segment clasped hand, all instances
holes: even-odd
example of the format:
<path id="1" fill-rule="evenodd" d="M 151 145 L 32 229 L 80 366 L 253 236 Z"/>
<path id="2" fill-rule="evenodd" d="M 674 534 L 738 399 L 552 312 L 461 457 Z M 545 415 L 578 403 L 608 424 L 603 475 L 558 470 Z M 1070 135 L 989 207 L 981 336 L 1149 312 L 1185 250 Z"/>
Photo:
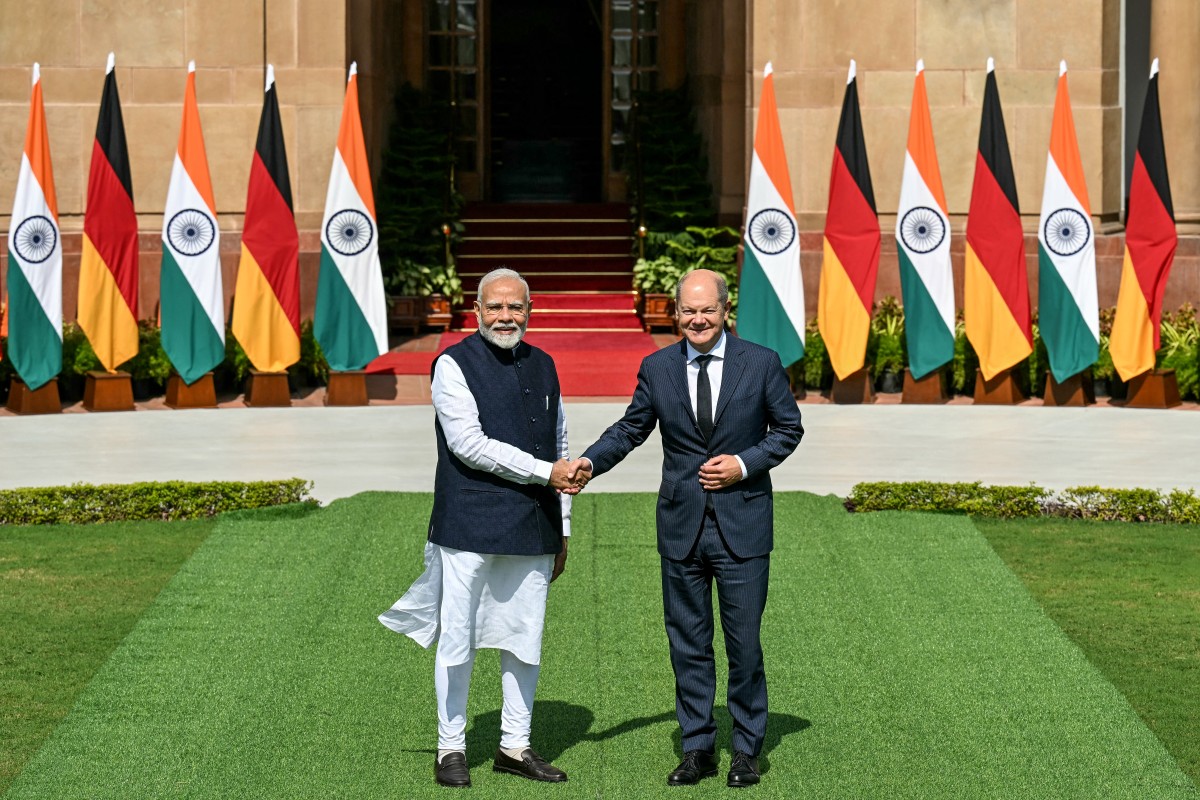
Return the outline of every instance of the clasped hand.
<path id="1" fill-rule="evenodd" d="M 699 480 L 703 489 L 707 491 L 714 491 L 734 484 L 742 479 L 742 467 L 735 456 L 722 454 L 714 457 L 702 464 L 699 473 Z"/>
<path id="2" fill-rule="evenodd" d="M 578 494 L 587 484 L 590 480 L 592 475 L 591 463 L 586 459 L 581 458 L 570 461 L 564 458 L 554 463 L 550 480 L 550 485 L 561 493 L 572 495 Z"/>

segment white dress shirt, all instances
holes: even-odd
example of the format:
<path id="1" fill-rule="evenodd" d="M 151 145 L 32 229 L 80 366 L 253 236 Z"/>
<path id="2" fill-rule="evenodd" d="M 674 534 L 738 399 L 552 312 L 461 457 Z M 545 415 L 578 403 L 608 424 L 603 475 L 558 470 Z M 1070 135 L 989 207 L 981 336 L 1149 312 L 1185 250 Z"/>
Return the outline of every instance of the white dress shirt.
<path id="1" fill-rule="evenodd" d="M 716 420 L 716 409 L 720 395 L 727 335 L 723 330 L 716 344 L 707 354 L 699 352 L 691 343 L 685 339 L 687 364 L 687 379 L 690 402 L 693 412 L 698 418 L 697 387 L 700 368 L 696 360 L 701 355 L 713 356 L 708 363 L 707 371 L 711 392 L 712 409 L 710 409 L 711 419 Z M 741 468 L 743 480 L 747 475 L 747 469 L 740 456 L 734 454 Z"/>
<path id="2" fill-rule="evenodd" d="M 553 463 L 538 459 L 515 446 L 486 436 L 479 421 L 478 405 L 470 390 L 460 367 L 449 355 L 443 355 L 437 359 L 431 386 L 432 402 L 451 453 L 472 468 L 491 473 L 517 484 L 549 484 Z M 569 458 L 565 415 L 560 395 L 558 403 L 557 441 L 559 458 Z M 559 494 L 564 536 L 570 536 L 571 495 Z"/>

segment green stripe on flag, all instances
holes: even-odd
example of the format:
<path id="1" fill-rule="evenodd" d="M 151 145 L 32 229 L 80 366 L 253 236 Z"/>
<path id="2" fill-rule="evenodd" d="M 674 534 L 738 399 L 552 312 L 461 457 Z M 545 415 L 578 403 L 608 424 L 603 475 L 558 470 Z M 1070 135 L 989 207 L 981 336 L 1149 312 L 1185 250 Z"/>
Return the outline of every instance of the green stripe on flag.
<path id="1" fill-rule="evenodd" d="M 802 336 L 796 331 L 791 319 L 748 242 L 744 249 L 743 263 L 739 286 L 738 303 L 737 332 L 739 337 L 775 350 L 779 355 L 782 363 L 786 368 L 804 356 L 804 342 Z"/>
<path id="2" fill-rule="evenodd" d="M 7 281 L 9 300 L 9 335 L 7 341 L 7 357 L 11 359 L 16 372 L 31 390 L 39 389 L 62 371 L 62 335 L 51 322 L 10 248 L 8 255 Z"/>
<path id="3" fill-rule="evenodd" d="M 1039 331 L 1046 346 L 1055 380 L 1060 384 L 1069 378 L 1094 364 L 1098 357 L 1098 343 L 1087 323 L 1084 319 L 1074 296 L 1063 281 L 1052 259 L 1039 241 Z"/>
<path id="4" fill-rule="evenodd" d="M 954 355 L 954 333 L 948 329 L 940 312 L 902 245 L 897 241 L 905 319 L 904 324 L 910 371 L 914 379 L 920 379 L 952 360 Z"/>
<path id="5" fill-rule="evenodd" d="M 220 335 L 168 248 L 164 246 L 161 271 L 161 305 L 162 327 L 161 340 L 163 348 L 172 364 L 186 384 L 190 385 L 221 363 L 225 357 L 225 349 Z"/>
<path id="6" fill-rule="evenodd" d="M 340 371 L 363 369 L 369 362 L 379 355 L 374 334 L 360 306 L 326 247 L 322 244 L 314 322 L 314 333 L 331 370 Z"/>

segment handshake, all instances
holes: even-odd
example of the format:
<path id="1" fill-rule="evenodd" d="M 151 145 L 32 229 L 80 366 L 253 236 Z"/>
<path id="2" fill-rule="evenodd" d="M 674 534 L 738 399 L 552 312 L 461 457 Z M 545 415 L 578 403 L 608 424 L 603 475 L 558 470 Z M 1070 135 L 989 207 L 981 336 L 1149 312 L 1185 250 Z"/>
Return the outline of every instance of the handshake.
<path id="1" fill-rule="evenodd" d="M 554 462 L 549 484 L 560 493 L 572 495 L 578 494 L 587 484 L 592 476 L 592 466 L 589 460 L 581 458 L 570 461 L 564 458 Z"/>

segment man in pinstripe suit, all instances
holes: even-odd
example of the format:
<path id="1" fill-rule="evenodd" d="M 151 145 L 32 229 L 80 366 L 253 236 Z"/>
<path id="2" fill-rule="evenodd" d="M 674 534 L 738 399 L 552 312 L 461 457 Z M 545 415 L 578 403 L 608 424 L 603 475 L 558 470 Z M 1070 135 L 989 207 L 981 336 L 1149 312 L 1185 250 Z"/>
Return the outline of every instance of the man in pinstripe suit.
<path id="1" fill-rule="evenodd" d="M 622 419 L 610 427 L 571 467 L 597 476 L 610 470 L 661 424 L 664 462 L 657 506 L 657 537 L 661 563 L 665 621 L 676 682 L 676 709 L 682 735 L 683 762 L 667 776 L 669 785 L 689 785 L 716 774 L 714 700 L 716 688 L 711 587 L 715 578 L 729 664 L 728 708 L 733 721 L 732 762 L 726 781 L 734 788 L 759 783 L 758 760 L 767 724 L 767 695 L 760 632 L 767 594 L 770 552 L 773 546 L 773 498 L 769 471 L 794 451 L 803 433 L 800 415 L 777 353 L 724 333 L 730 307 L 726 283 L 716 272 L 696 270 L 683 277 L 676 291 L 676 315 L 685 339 L 643 359 L 634 396 Z"/>

